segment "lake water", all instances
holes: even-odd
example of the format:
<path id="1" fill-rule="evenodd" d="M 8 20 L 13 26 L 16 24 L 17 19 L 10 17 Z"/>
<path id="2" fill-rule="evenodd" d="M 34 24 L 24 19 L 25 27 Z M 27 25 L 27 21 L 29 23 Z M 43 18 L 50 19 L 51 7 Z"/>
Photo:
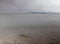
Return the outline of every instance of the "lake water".
<path id="1" fill-rule="evenodd" d="M 60 31 L 60 14 L 0 14 L 0 41 L 6 41 L 15 40 L 18 36 L 20 34 L 26 34 L 33 37 L 36 36 L 36 37 L 41 35 L 46 36 L 44 35 L 50 33 L 48 32 L 52 32 L 56 33 L 54 32 L 59 33 Z"/>

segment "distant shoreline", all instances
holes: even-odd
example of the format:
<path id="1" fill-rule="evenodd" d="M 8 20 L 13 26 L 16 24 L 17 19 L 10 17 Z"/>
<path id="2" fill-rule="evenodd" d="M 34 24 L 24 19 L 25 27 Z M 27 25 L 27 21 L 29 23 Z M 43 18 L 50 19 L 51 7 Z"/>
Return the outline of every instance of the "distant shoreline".
<path id="1" fill-rule="evenodd" d="M 28 14 L 60 14 L 60 13 L 56 12 L 28 12 Z"/>

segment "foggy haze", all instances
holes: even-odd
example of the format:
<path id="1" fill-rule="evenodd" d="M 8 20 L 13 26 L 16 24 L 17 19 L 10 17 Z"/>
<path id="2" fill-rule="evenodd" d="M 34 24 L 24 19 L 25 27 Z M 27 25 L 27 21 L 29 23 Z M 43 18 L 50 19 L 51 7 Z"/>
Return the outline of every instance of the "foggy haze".
<path id="1" fill-rule="evenodd" d="M 33 12 L 31 11 L 38 12 L 42 12 L 40 11 L 45 12 L 60 12 L 60 0 L 0 0 L 0 10 L 2 11 L 3 10 L 8 12 L 9 10 L 10 12 L 13 11 L 18 12 L 16 11 L 23 12 Z"/>

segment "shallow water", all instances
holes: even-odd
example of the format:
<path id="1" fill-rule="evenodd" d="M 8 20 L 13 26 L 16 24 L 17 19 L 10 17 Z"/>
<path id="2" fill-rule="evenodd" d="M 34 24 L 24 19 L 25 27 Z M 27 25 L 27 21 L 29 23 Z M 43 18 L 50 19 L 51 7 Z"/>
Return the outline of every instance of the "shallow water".
<path id="1" fill-rule="evenodd" d="M 29 36 L 33 37 L 33 38 L 38 38 L 38 37 L 42 36 L 42 40 L 44 40 L 46 36 L 49 36 L 45 34 L 49 34 L 49 33 L 58 33 L 59 34 L 60 33 L 60 14 L 2 14 L 0 15 L 0 41 L 4 42 L 3 41 L 11 41 L 17 39 L 17 38 L 19 34 L 23 34 L 24 35 L 24 34 L 27 34 Z M 44 38 L 44 39 L 43 38 Z"/>

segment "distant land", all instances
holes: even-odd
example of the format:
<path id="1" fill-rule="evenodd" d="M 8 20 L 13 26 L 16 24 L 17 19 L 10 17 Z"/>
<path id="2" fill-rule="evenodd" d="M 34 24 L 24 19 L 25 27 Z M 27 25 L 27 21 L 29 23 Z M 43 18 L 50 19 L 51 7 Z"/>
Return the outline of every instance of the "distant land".
<path id="1" fill-rule="evenodd" d="M 28 12 L 28 14 L 60 14 L 60 12 Z"/>

